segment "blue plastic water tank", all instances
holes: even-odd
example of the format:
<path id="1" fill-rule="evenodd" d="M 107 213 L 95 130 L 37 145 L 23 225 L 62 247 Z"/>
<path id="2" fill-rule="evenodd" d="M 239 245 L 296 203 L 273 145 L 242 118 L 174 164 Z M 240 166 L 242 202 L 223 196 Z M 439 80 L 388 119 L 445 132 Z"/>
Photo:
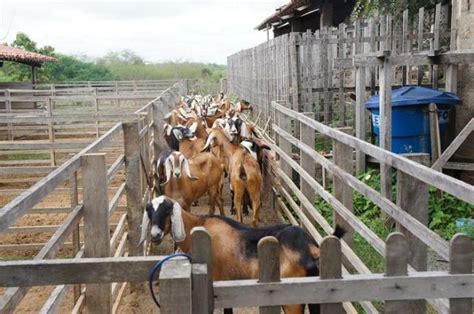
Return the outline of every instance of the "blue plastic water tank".
<path id="1" fill-rule="evenodd" d="M 431 153 L 428 105 L 434 102 L 438 108 L 438 112 L 440 129 L 440 133 L 444 133 L 447 127 L 450 117 L 451 106 L 460 104 L 460 99 L 453 93 L 416 86 L 407 86 L 392 91 L 392 152 L 401 154 L 406 153 Z M 379 95 L 371 97 L 366 104 L 366 108 L 371 111 L 373 128 L 378 144 L 380 132 L 379 101 Z"/>

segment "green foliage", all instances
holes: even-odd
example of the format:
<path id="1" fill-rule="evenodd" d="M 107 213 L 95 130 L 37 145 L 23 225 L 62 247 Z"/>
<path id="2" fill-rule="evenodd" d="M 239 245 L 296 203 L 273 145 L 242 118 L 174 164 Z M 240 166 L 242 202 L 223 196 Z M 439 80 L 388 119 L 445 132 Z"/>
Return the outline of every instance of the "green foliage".
<path id="1" fill-rule="evenodd" d="M 445 0 L 409 0 L 411 1 L 403 0 L 357 0 L 357 1 L 352 14 L 353 18 L 356 18 L 370 16 L 380 12 L 380 14 L 390 14 L 394 16 L 400 16 L 406 8 L 409 10 L 410 14 L 416 14 L 421 7 L 424 7 L 428 9 L 432 8 L 438 3 L 448 4 L 451 1 Z"/>
<path id="2" fill-rule="evenodd" d="M 210 82 L 218 82 L 221 78 L 225 76 L 226 67 L 223 65 L 198 63 L 194 62 L 180 62 L 170 61 L 158 63 L 147 63 L 140 57 L 131 51 L 125 50 L 120 52 L 112 52 L 103 57 L 98 60 L 99 64 L 105 65 L 110 72 L 122 80 L 129 80 L 148 79 L 152 80 L 167 79 L 201 79 Z"/>
<path id="3" fill-rule="evenodd" d="M 38 82 L 59 81 L 92 80 L 96 81 L 105 80 L 148 80 L 171 79 L 197 79 L 212 83 L 216 83 L 226 75 L 226 66 L 215 64 L 207 64 L 192 62 L 180 62 L 170 61 L 159 63 L 149 63 L 132 51 L 126 50 L 108 53 L 103 57 L 95 60 L 82 56 L 73 56 L 57 53 L 53 47 L 49 46 L 40 47 L 24 33 L 18 33 L 10 46 L 55 57 L 57 61 L 45 63 L 41 68 L 37 69 L 37 78 Z M 5 62 L 0 71 L 0 81 L 31 81 L 31 66 L 12 62 Z"/>
<path id="4" fill-rule="evenodd" d="M 448 241 L 456 232 L 464 232 L 474 239 L 474 227 L 468 225 L 462 230 L 456 230 L 456 219 L 463 218 L 472 218 L 474 215 L 474 206 L 462 201 L 447 193 L 439 193 L 434 189 L 430 189 L 429 206 L 429 214 L 430 218 L 429 227 Z"/>

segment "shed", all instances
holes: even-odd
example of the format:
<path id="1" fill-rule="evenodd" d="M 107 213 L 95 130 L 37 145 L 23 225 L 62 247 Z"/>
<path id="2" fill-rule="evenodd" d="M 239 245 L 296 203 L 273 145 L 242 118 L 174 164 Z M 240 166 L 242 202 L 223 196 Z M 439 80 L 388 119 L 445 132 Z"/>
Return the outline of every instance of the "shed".
<path id="1" fill-rule="evenodd" d="M 323 27 L 337 26 L 341 23 L 348 22 L 356 2 L 355 0 L 291 0 L 290 2 L 276 9 L 276 12 L 260 23 L 256 28 L 258 30 L 268 30 L 273 29 L 274 37 L 276 37 L 291 32 L 304 32 L 307 30 L 315 31 Z"/>

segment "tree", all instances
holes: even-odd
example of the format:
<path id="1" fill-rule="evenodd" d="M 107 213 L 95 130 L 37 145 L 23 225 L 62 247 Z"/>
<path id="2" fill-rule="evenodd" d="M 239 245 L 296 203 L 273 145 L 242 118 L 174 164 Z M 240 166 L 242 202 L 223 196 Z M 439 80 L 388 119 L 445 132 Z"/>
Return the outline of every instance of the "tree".
<path id="1" fill-rule="evenodd" d="M 356 4 L 353 11 L 353 18 L 356 18 L 370 16 L 378 12 L 381 14 L 390 14 L 394 16 L 400 16 L 406 8 L 409 10 L 410 14 L 416 14 L 421 7 L 425 7 L 430 8 L 434 7 L 437 3 L 441 3 L 445 4 L 449 3 L 449 0 L 357 0 Z"/>

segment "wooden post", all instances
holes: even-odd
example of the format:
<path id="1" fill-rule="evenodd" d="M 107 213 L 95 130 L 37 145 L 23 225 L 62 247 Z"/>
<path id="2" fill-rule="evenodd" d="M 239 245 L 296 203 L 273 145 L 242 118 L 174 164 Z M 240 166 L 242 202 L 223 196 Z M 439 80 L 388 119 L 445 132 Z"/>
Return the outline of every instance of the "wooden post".
<path id="1" fill-rule="evenodd" d="M 418 21 L 418 36 L 417 40 L 418 48 L 418 52 L 422 52 L 423 50 L 423 46 L 424 26 L 424 7 L 419 8 Z M 423 77 L 424 73 L 423 70 L 423 66 L 418 66 L 418 85 L 421 85 L 423 82 Z"/>
<path id="2" fill-rule="evenodd" d="M 450 268 L 449 270 L 450 274 L 471 274 L 472 272 L 473 248 L 471 239 L 466 234 L 457 234 L 450 240 Z M 472 299 L 468 298 L 464 299 L 458 298 L 460 299 L 449 299 L 449 314 L 469 314 L 473 313 Z"/>
<path id="3" fill-rule="evenodd" d="M 158 100 L 158 101 L 154 102 L 152 106 L 153 106 L 153 135 L 154 151 L 155 161 L 156 161 L 161 152 L 166 149 L 166 144 L 164 140 L 163 135 L 164 117 L 167 113 L 167 109 L 162 101 Z"/>
<path id="4" fill-rule="evenodd" d="M 320 251 L 320 279 L 342 279 L 341 250 L 341 245 L 339 239 L 333 236 L 328 236 L 323 239 L 321 244 Z M 321 304 L 321 314 L 333 314 L 346 313 L 341 303 L 328 303 L 324 304 Z"/>
<path id="5" fill-rule="evenodd" d="M 379 128 L 380 132 L 379 141 L 379 146 L 386 150 L 391 151 L 392 143 L 392 108 L 391 103 L 392 89 L 391 85 L 392 67 L 389 57 L 384 57 L 383 63 L 380 67 L 380 106 L 379 104 L 380 116 L 379 120 L 380 122 Z M 381 183 L 381 192 L 383 196 L 390 200 L 392 199 L 391 186 L 391 167 L 381 161 L 380 165 Z"/>
<path id="6" fill-rule="evenodd" d="M 428 185 L 406 173 L 399 170 L 397 172 L 397 205 L 426 226 L 428 225 Z M 397 223 L 397 230 L 403 233 L 408 241 L 409 249 L 407 254 L 409 257 L 409 263 L 416 271 L 427 271 L 427 247 L 422 241 Z M 426 300 L 416 300 L 414 301 L 408 301 L 413 311 L 417 313 L 426 312 Z M 421 164 L 428 165 L 430 157 L 426 154 L 411 154 L 404 156 L 410 159 Z"/>
<path id="7" fill-rule="evenodd" d="M 109 213 L 108 209 L 107 172 L 105 154 L 87 154 L 81 157 L 81 163 L 83 170 L 83 193 L 84 215 L 84 257 L 106 257 L 110 256 L 110 241 L 108 221 L 109 217 Z M 106 284 L 86 284 L 85 310 L 89 313 L 111 313 L 111 283 Z"/>
<path id="8" fill-rule="evenodd" d="M 409 11 L 410 10 L 406 9 L 403 11 L 402 32 L 402 53 L 407 53 L 411 47 L 411 42 L 408 38 L 409 30 Z M 407 80 L 408 76 L 408 67 L 403 65 L 402 70 L 402 84 L 403 86 L 407 85 L 407 81 L 409 82 L 409 79 Z"/>
<path id="9" fill-rule="evenodd" d="M 70 187 L 69 185 L 70 193 L 70 205 L 72 210 L 77 206 L 79 202 L 78 195 L 78 190 L 77 171 L 73 172 L 69 180 Z M 73 248 L 72 257 L 74 258 L 81 248 L 80 237 L 80 232 L 79 223 L 77 223 L 73 230 L 72 234 L 72 238 Z M 82 285 L 78 284 L 73 286 L 74 301 L 77 301 L 81 294 L 81 286 Z"/>
<path id="10" fill-rule="evenodd" d="M 53 108 L 52 99 L 48 96 L 46 103 L 48 115 L 48 117 L 50 120 L 48 124 L 48 131 L 49 141 L 52 147 L 50 148 L 50 152 L 51 166 L 56 166 L 55 153 L 54 142 L 55 144 L 55 135 L 53 117 L 53 113 L 52 106 Z"/>
<path id="11" fill-rule="evenodd" d="M 334 2 L 331 0 L 323 0 L 321 4 L 320 23 L 320 29 L 322 29 L 325 27 L 331 27 L 333 23 L 333 9 L 334 11 L 333 4 Z"/>
<path id="12" fill-rule="evenodd" d="M 127 198 L 127 213 L 128 235 L 128 248 L 129 256 L 140 256 L 143 252 L 143 248 L 138 245 L 141 234 L 141 222 L 143 214 L 141 186 L 140 146 L 138 121 L 123 123 L 124 144 L 125 162 L 126 188 L 125 186 Z M 131 283 L 130 286 L 132 292 L 137 290 L 142 286 L 141 284 Z"/>
<path id="13" fill-rule="evenodd" d="M 408 274 L 407 270 L 408 262 L 408 244 L 403 234 L 398 232 L 396 233 L 392 233 L 387 237 L 385 253 L 385 274 L 387 277 L 396 276 L 407 276 Z M 415 313 L 411 306 L 410 302 L 401 300 L 395 301 L 385 301 L 384 313 L 388 314 L 397 313 Z"/>
<path id="14" fill-rule="evenodd" d="M 429 105 L 429 110 L 430 132 L 431 154 L 432 165 L 440 157 L 441 153 L 441 143 L 439 126 L 438 113 L 437 105 L 433 103 Z"/>
<path id="15" fill-rule="evenodd" d="M 311 147 L 314 147 L 315 141 L 315 130 L 306 125 L 300 122 L 300 141 L 305 144 Z M 316 177 L 316 165 L 312 158 L 308 155 L 302 151 L 300 151 L 300 164 L 312 177 Z M 309 183 L 307 183 L 300 175 L 300 189 L 310 202 L 314 202 L 315 198 L 315 194 L 314 190 Z M 314 119 L 315 115 L 311 112 L 312 113 L 306 113 L 304 114 L 313 119 Z"/>
<path id="16" fill-rule="evenodd" d="M 356 68 L 356 92 L 355 127 L 356 137 L 365 141 L 366 139 L 366 111 L 365 107 L 366 93 L 366 68 L 361 66 Z M 366 155 L 362 152 L 360 150 L 356 150 L 356 172 L 358 173 L 365 172 L 366 168 Z"/>
<path id="17" fill-rule="evenodd" d="M 441 12 L 441 8 L 442 4 L 438 3 L 436 6 L 435 13 L 435 17 L 433 45 L 433 49 L 432 53 L 435 55 L 439 52 L 440 46 L 440 34 Z M 432 85 L 434 89 L 438 89 L 439 85 L 439 65 L 433 65 L 432 68 Z"/>
<path id="18" fill-rule="evenodd" d="M 171 260 L 163 264 L 159 277 L 160 287 L 160 300 L 161 304 L 160 313 L 163 314 L 192 314 L 192 298 L 191 265 L 188 260 L 181 259 L 179 260 Z"/>
<path id="19" fill-rule="evenodd" d="M 116 100 L 115 100 L 117 107 L 120 107 L 120 101 L 118 97 L 119 93 L 118 83 L 116 80 L 115 85 L 115 96 L 117 96 Z"/>
<path id="20" fill-rule="evenodd" d="M 261 239 L 258 243 L 258 259 L 259 283 L 280 282 L 280 267 L 279 244 L 278 240 L 274 237 L 269 236 Z M 262 306 L 258 308 L 260 314 L 280 314 L 280 306 Z"/>
<path id="21" fill-rule="evenodd" d="M 291 119 L 279 111 L 276 111 L 276 116 L 277 114 L 278 119 L 276 124 L 289 133 L 292 134 L 291 127 Z M 287 155 L 291 157 L 292 155 L 292 147 L 291 143 L 290 143 L 280 136 L 278 136 L 278 140 L 279 146 Z M 283 171 L 291 178 L 293 177 L 293 170 L 290 165 L 280 158 L 280 166 Z"/>
<path id="22" fill-rule="evenodd" d="M 193 289 L 192 298 L 193 296 L 193 313 L 213 313 L 213 289 L 212 266 L 212 249 L 210 236 L 204 227 L 196 227 L 191 230 L 192 248 L 192 258 L 193 264 L 202 264 L 206 265 L 206 273 L 200 272 L 192 275 Z"/>
<path id="23" fill-rule="evenodd" d="M 343 170 L 352 175 L 353 173 L 353 148 L 334 139 L 333 144 L 333 153 L 334 163 Z M 339 200 L 345 207 L 351 211 L 353 210 L 353 189 L 342 180 L 335 176 L 333 178 L 333 191 L 335 198 Z M 353 230 L 347 222 L 333 210 L 334 224 L 339 225 L 346 231 L 344 239 L 349 246 L 353 247 Z"/>
<path id="24" fill-rule="evenodd" d="M 5 108 L 7 113 L 11 114 L 12 112 L 12 108 L 11 95 L 10 90 L 6 89 L 5 92 Z M 8 139 L 9 141 L 13 141 L 14 140 L 13 125 L 12 123 L 8 123 L 7 125 L 8 133 Z"/>
<path id="25" fill-rule="evenodd" d="M 99 104 L 97 90 L 97 86 L 95 89 L 94 87 L 93 98 L 93 102 L 95 115 L 96 121 L 95 119 L 96 129 L 96 137 L 99 138 L 100 136 L 100 131 L 99 112 Z"/>

